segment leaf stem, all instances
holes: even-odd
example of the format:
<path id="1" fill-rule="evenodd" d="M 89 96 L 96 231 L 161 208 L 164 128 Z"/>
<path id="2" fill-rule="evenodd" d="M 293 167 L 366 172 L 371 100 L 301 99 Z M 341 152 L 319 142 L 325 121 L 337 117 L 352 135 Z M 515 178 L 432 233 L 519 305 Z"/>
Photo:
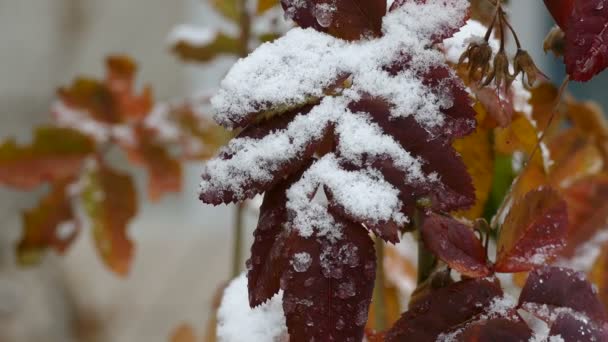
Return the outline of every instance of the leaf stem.
<path id="1" fill-rule="evenodd" d="M 232 257 L 233 261 L 232 270 L 232 277 L 235 278 L 241 273 L 242 251 L 243 237 L 243 225 L 243 216 L 245 207 L 245 203 L 239 203 L 236 207 L 234 213 L 234 217 L 233 234 L 234 238 L 233 243 L 233 253 Z"/>
<path id="2" fill-rule="evenodd" d="M 436 265 L 436 259 L 434 255 L 427 249 L 422 238 L 420 231 L 422 223 L 420 215 L 420 211 L 421 210 L 417 209 L 414 215 L 414 224 L 417 230 L 418 236 L 418 275 L 417 282 L 419 286 L 421 284 L 429 278 L 433 271 Z"/>
<path id="3" fill-rule="evenodd" d="M 376 250 L 377 267 L 374 291 L 374 299 L 375 327 L 377 331 L 382 331 L 387 328 L 388 322 L 386 308 L 385 283 L 384 262 L 384 243 L 382 239 L 377 236 L 375 240 Z"/>

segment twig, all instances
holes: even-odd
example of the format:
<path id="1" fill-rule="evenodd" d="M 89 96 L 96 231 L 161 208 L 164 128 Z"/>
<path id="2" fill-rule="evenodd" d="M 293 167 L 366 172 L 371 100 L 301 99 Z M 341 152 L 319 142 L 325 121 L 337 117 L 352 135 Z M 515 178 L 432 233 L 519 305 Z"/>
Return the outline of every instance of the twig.
<path id="1" fill-rule="evenodd" d="M 374 290 L 374 301 L 375 323 L 376 330 L 381 331 L 385 330 L 388 326 L 388 322 L 386 308 L 385 283 L 384 262 L 384 241 L 380 238 L 376 237 L 375 241 L 376 249 L 377 269 Z"/>

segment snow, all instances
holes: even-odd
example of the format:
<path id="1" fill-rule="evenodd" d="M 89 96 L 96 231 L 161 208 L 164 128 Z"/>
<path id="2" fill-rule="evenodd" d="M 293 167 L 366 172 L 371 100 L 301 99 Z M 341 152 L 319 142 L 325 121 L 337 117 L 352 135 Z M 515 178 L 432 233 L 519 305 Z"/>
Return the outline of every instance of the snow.
<path id="1" fill-rule="evenodd" d="M 218 312 L 217 339 L 221 342 L 241 342 L 245 336 L 246 340 L 264 342 L 272 342 L 286 340 L 287 332 L 285 320 L 282 305 L 282 290 L 267 302 L 255 308 L 250 308 L 248 300 L 247 279 L 246 275 L 243 274 L 232 281 L 225 290 Z"/>
<path id="2" fill-rule="evenodd" d="M 195 46 L 204 46 L 209 44 L 214 41 L 217 35 L 217 31 L 213 29 L 205 27 L 198 27 L 190 25 L 178 25 L 171 31 L 167 38 L 168 44 L 172 46 L 176 44 L 181 42 L 185 42 Z"/>
<path id="3" fill-rule="evenodd" d="M 432 67 L 445 65 L 443 53 L 429 48 L 432 36 L 438 31 L 457 26 L 466 12 L 468 0 L 431 0 L 423 4 L 410 2 L 385 16 L 383 23 L 384 36 L 378 39 L 348 42 L 311 29 L 294 28 L 277 41 L 264 44 L 246 58 L 237 62 L 222 82 L 219 91 L 211 100 L 217 122 L 229 128 L 241 127 L 254 113 L 275 114 L 318 102 L 308 113 L 300 113 L 284 129 L 276 130 L 260 139 L 235 138 L 220 152 L 220 156 L 206 163 L 200 192 L 232 192 L 237 199 L 244 199 L 252 183 L 268 183 L 287 165 L 303 158 L 308 147 L 322 138 L 327 128 L 334 127 L 339 139 L 336 153 L 330 153 L 317 160 L 288 191 L 288 206 L 293 224 L 302 236 L 325 236 L 332 240 L 340 238 L 343 231 L 327 211 L 327 199 L 323 199 L 323 189 L 327 189 L 336 203 L 349 215 L 368 224 L 396 223 L 404 224 L 410 220 L 401 213 L 402 206 L 397 189 L 384 180 L 383 176 L 369 165 L 369 160 L 389 159 L 404 173 L 406 182 L 431 186 L 440 179 L 436 174 L 424 174 L 422 167 L 425 161 L 414 157 L 397 142 L 369 120 L 369 113 L 352 113 L 347 105 L 361 99 L 362 95 L 383 99 L 388 103 L 391 117 L 411 116 L 430 132 L 444 123 L 442 110 L 451 108 L 454 102 L 449 91 L 442 92 L 423 85 L 420 75 Z M 392 75 L 384 69 L 405 56 L 411 57 L 408 68 Z M 333 5 L 327 4 L 316 9 L 317 19 L 331 21 Z M 293 0 L 288 7 L 309 6 L 305 1 Z M 346 171 L 343 164 L 358 165 L 358 171 Z M 350 81 L 343 89 L 335 89 L 347 76 Z"/>
<path id="4" fill-rule="evenodd" d="M 306 272 L 310 266 L 312 262 L 312 259 L 309 253 L 303 252 L 302 253 L 298 253 L 294 254 L 292 261 L 291 259 L 291 264 L 296 272 Z"/>

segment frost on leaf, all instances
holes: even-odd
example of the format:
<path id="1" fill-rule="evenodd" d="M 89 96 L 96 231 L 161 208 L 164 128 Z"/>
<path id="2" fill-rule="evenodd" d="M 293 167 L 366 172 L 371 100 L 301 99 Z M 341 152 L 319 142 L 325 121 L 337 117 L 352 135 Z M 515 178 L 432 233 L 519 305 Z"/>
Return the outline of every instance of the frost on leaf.
<path id="1" fill-rule="evenodd" d="M 74 130 L 62 128 L 44 127 L 36 130 L 34 134 L 34 140 L 30 146 L 19 146 L 12 138 L 0 145 L 0 183 L 23 189 L 30 189 L 40 185 L 45 182 L 61 181 L 79 174 L 84 159 L 95 151 L 95 143 L 88 137 Z"/>
<path id="2" fill-rule="evenodd" d="M 336 240 L 330 236 L 317 234 L 303 238 L 287 220 L 287 211 L 285 207 L 285 190 L 295 179 L 285 181 L 272 190 L 267 192 L 262 206 L 251 257 L 248 261 L 249 302 L 252 307 L 260 305 L 268 300 L 281 289 L 283 290 L 283 307 L 286 315 L 289 332 L 293 341 L 307 341 L 313 338 L 321 339 L 330 337 L 334 340 L 361 339 L 368 314 L 375 274 L 375 253 L 372 241 L 363 227 L 343 219 L 332 214 L 333 223 L 342 235 L 342 239 Z"/>
<path id="3" fill-rule="evenodd" d="M 607 322 L 607 316 L 604 308 L 591 284 L 585 278 L 583 273 L 557 267 L 544 267 L 531 272 L 521 293 L 519 301 L 519 307 L 550 323 L 554 322 L 559 314 L 565 312 L 583 319 L 590 320 L 602 324 Z"/>
<path id="4" fill-rule="evenodd" d="M 565 245 L 568 226 L 568 220 L 566 204 L 560 197 L 558 193 L 551 188 L 541 187 L 526 194 L 523 198 L 516 200 L 502 226 L 497 244 L 497 258 L 495 269 L 499 272 L 520 272 L 527 271 L 537 266 L 543 266 L 558 254 Z"/>
<path id="5" fill-rule="evenodd" d="M 549 332 L 549 341 L 608 341 L 608 330 L 604 322 L 604 326 L 599 326 L 585 318 L 570 312 L 563 312 L 558 315 Z M 558 337 L 562 340 L 556 338 Z"/>
<path id="6" fill-rule="evenodd" d="M 68 194 L 66 194 L 67 186 L 69 182 L 64 181 L 54 183 L 50 193 L 43 198 L 37 207 L 23 213 L 24 233 L 17 247 L 17 254 L 18 260 L 21 264 L 28 265 L 34 264 L 39 262 L 47 248 L 51 247 L 60 253 L 64 252 L 78 234 L 80 225 L 76 217 Z"/>
<path id="7" fill-rule="evenodd" d="M 286 17 L 290 18 L 303 28 L 312 28 L 318 31 L 326 32 L 336 37 L 349 40 L 357 40 L 363 37 L 381 36 L 382 19 L 386 12 L 387 4 L 386 0 L 281 0 L 281 4 L 285 11 Z"/>
<path id="8" fill-rule="evenodd" d="M 486 279 L 474 279 L 461 281 L 429 293 L 426 297 L 416 301 L 388 332 L 386 336 L 386 341 L 435 341 L 441 334 L 449 334 L 464 324 L 477 318 L 489 309 L 494 299 L 503 295 L 500 285 L 493 281 Z"/>
<path id="9" fill-rule="evenodd" d="M 432 213 L 425 217 L 421 230 L 422 237 L 428 249 L 449 265 L 453 269 L 469 277 L 483 277 L 488 276 L 491 272 L 489 267 L 485 248 L 470 227 L 452 218 Z"/>

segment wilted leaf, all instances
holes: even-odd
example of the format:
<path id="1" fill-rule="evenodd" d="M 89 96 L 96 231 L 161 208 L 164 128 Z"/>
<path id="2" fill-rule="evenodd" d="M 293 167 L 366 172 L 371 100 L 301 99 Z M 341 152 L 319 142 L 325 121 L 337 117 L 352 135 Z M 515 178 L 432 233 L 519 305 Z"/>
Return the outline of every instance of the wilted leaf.
<path id="1" fill-rule="evenodd" d="M 208 62 L 220 55 L 226 54 L 238 56 L 242 51 L 240 40 L 236 38 L 227 35 L 221 32 L 217 32 L 213 38 L 203 44 L 196 42 L 181 40 L 175 42 L 172 48 L 173 52 L 185 61 L 200 62 Z M 225 2 L 229 3 L 233 0 L 220 0 L 216 2 Z"/>
<path id="2" fill-rule="evenodd" d="M 450 217 L 431 213 L 425 217 L 421 230 L 423 240 L 428 249 L 440 259 L 448 264 L 450 267 L 464 275 L 477 278 L 487 276 L 491 274 L 491 270 L 488 266 L 486 250 L 471 228 Z"/>
<path id="3" fill-rule="evenodd" d="M 140 118 L 146 115 L 151 111 L 153 104 L 153 95 L 150 87 L 145 87 L 140 96 L 135 93 L 135 75 L 137 68 L 135 62 L 126 56 L 109 56 L 106 60 L 106 68 L 107 74 L 106 79 L 102 81 L 89 78 L 78 78 L 68 87 L 63 87 L 58 90 L 58 96 L 65 105 L 74 109 L 86 112 L 94 119 L 109 124 L 118 124 L 134 118 Z"/>
<path id="4" fill-rule="evenodd" d="M 560 198 L 559 194 L 550 188 L 542 187 L 529 193 L 522 199 L 515 202 L 512 207 L 501 228 L 497 245 L 497 258 L 495 269 L 499 272 L 520 272 L 527 271 L 537 266 L 542 266 L 558 254 L 565 245 L 568 226 L 568 220 L 566 203 Z"/>
<path id="5" fill-rule="evenodd" d="M 60 253 L 64 253 L 77 236 L 80 229 L 80 225 L 72 208 L 71 199 L 66 192 L 69 182 L 64 181 L 62 182 L 54 183 L 50 192 L 41 201 L 37 207 L 23 213 L 23 235 L 17 247 L 17 260 L 24 265 L 31 265 L 39 262 L 48 248 L 52 248 Z"/>
<path id="6" fill-rule="evenodd" d="M 552 319 L 555 319 L 555 314 L 568 308 L 574 312 L 586 315 L 588 318 L 598 322 L 606 322 L 606 312 L 603 306 L 589 282 L 585 278 L 583 273 L 557 267 L 543 267 L 530 272 L 526 284 L 521 293 L 518 306 L 529 312 L 550 323 Z"/>
<path id="7" fill-rule="evenodd" d="M 172 118 L 180 128 L 180 133 L 179 141 L 181 145 L 181 157 L 189 160 L 205 160 L 215 155 L 220 147 L 225 145 L 234 134 L 225 129 L 209 119 L 199 114 L 195 114 L 191 106 L 184 105 L 173 109 L 170 114 Z"/>
<path id="8" fill-rule="evenodd" d="M 499 284 L 485 279 L 475 279 L 462 281 L 434 291 L 413 305 L 388 332 L 386 336 L 386 341 L 435 341 L 440 334 L 447 332 L 461 324 L 471 320 L 486 311 L 493 299 L 503 294 Z"/>
<path id="9" fill-rule="evenodd" d="M 326 0 L 316 0 L 301 2 L 290 0 L 281 0 L 281 4 L 287 16 L 296 22 L 300 26 L 304 28 L 312 27 L 316 30 L 328 33 L 336 37 L 349 40 L 357 40 L 363 37 L 376 36 L 381 36 L 382 20 L 387 10 L 387 2 L 384 0 L 339 0 L 331 2 Z"/>
<path id="10" fill-rule="evenodd" d="M 79 173 L 84 159 L 95 151 L 95 144 L 91 139 L 76 131 L 70 129 L 50 127 L 43 127 L 36 130 L 34 134 L 34 140 L 30 146 L 18 146 L 13 138 L 0 145 L 0 183 L 23 189 L 31 189 L 43 183 L 69 178 Z"/>
<path id="11" fill-rule="evenodd" d="M 85 210 L 89 217 L 91 223 L 97 249 L 104 263 L 113 271 L 124 277 L 129 272 L 133 251 L 133 245 L 127 234 L 128 224 L 137 213 L 137 196 L 133 179 L 129 175 L 121 173 L 101 164 L 91 169 L 86 176 L 86 185 L 82 194 L 82 198 Z"/>

